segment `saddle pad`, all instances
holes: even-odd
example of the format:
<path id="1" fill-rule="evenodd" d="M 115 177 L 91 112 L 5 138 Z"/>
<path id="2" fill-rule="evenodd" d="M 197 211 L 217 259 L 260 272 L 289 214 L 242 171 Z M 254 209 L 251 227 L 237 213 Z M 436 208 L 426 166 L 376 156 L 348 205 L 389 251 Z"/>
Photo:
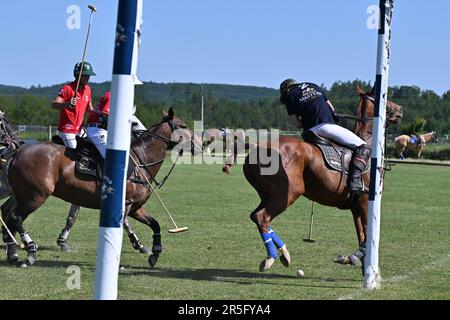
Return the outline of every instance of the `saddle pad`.
<path id="1" fill-rule="evenodd" d="M 349 173 L 349 167 L 351 160 L 351 154 L 345 155 L 344 151 L 337 151 L 334 146 L 330 145 L 315 144 L 321 151 L 324 158 L 326 164 L 330 169 L 335 170 L 339 172 L 343 172 L 342 167 L 344 164 L 345 169 L 344 173 L 348 175 Z M 365 168 L 362 174 L 366 174 L 370 169 L 370 159 L 367 163 Z M 345 148 L 341 147 L 344 150 L 350 150 Z"/>
<path id="2" fill-rule="evenodd" d="M 85 151 L 89 149 L 84 150 L 85 153 L 78 152 L 76 158 L 75 167 L 78 173 L 89 176 L 98 180 L 101 180 L 103 176 L 103 172 L 104 162 L 103 158 L 99 154 L 97 149 L 92 149 L 89 151 Z M 126 174 L 127 180 L 133 175 L 135 167 L 134 163 L 129 160 Z"/>
<path id="3" fill-rule="evenodd" d="M 342 170 L 342 165 L 341 154 L 337 152 L 333 146 L 329 145 L 325 145 L 315 144 L 321 151 L 324 157 L 325 162 L 327 166 L 331 169 L 341 172 Z M 345 168 L 345 173 L 348 173 L 348 168 Z"/>
<path id="4" fill-rule="evenodd" d="M 417 138 L 415 137 L 410 137 L 410 143 L 414 145 L 417 144 Z"/>

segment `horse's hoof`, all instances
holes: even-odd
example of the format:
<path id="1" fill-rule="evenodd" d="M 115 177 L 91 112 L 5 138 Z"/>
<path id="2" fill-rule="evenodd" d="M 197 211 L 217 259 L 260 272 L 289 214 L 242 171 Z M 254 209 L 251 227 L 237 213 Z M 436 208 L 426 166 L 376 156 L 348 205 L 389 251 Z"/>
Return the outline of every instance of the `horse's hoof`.
<path id="1" fill-rule="evenodd" d="M 291 258 L 289 253 L 286 247 L 286 245 L 284 245 L 280 250 L 282 254 L 280 257 L 280 260 L 284 267 L 289 267 L 291 262 Z"/>
<path id="2" fill-rule="evenodd" d="M 27 255 L 27 257 L 25 261 L 25 263 L 29 266 L 33 266 L 36 261 L 37 257 L 36 253 L 32 253 L 32 254 Z"/>
<path id="3" fill-rule="evenodd" d="M 16 266 L 18 268 L 27 268 L 28 266 L 26 262 L 24 261 L 17 261 Z"/>
<path id="4" fill-rule="evenodd" d="M 148 261 L 149 265 L 153 268 L 156 264 L 159 257 L 159 255 L 157 254 L 153 254 L 149 256 Z"/>
<path id="5" fill-rule="evenodd" d="M 349 258 L 351 264 L 357 266 L 357 267 L 361 267 L 362 266 L 362 262 L 356 255 L 352 254 Z"/>
<path id="6" fill-rule="evenodd" d="M 351 264 L 350 258 L 348 256 L 342 255 L 340 255 L 333 260 L 336 263 L 345 265 L 347 264 Z"/>
<path id="7" fill-rule="evenodd" d="M 19 258 L 17 254 L 9 256 L 7 258 L 7 263 L 10 264 L 14 265 L 18 263 L 19 262 Z"/>
<path id="8" fill-rule="evenodd" d="M 15 264 L 19 261 L 18 252 L 18 246 L 14 243 L 9 243 L 6 245 L 6 249 L 7 261 L 9 264 Z"/>
<path id="9" fill-rule="evenodd" d="M 230 174 L 230 166 L 226 165 L 222 168 L 222 171 L 228 175 Z"/>
<path id="10" fill-rule="evenodd" d="M 147 248 L 148 247 L 142 246 L 141 247 L 140 246 L 138 250 L 140 253 L 147 254 L 151 251 Z"/>
<path id="11" fill-rule="evenodd" d="M 66 252 L 71 252 L 73 251 L 71 247 L 67 242 L 62 242 L 64 243 L 59 243 L 59 244 L 61 251 Z"/>
<path id="12" fill-rule="evenodd" d="M 259 272 L 263 272 L 269 270 L 273 264 L 275 260 L 274 258 L 270 257 L 269 257 L 262 261 L 259 267 Z"/>

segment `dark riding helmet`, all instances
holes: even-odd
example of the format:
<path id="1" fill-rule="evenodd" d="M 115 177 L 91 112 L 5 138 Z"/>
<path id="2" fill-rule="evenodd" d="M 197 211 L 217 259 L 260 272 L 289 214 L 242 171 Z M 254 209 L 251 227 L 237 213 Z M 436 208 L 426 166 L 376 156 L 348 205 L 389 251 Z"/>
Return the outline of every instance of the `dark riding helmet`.
<path id="1" fill-rule="evenodd" d="M 286 100 L 286 95 L 289 88 L 299 83 L 297 80 L 291 78 L 284 80 L 280 85 L 279 91 L 280 95 L 280 102 L 284 104 L 285 104 Z"/>
<path id="2" fill-rule="evenodd" d="M 74 72 L 73 70 L 74 76 L 74 77 L 78 77 L 79 76 L 81 70 L 81 75 L 94 76 L 96 75 L 91 64 L 88 62 L 83 62 L 85 63 L 79 62 L 74 67 Z M 81 69 L 82 66 L 82 71 Z"/>

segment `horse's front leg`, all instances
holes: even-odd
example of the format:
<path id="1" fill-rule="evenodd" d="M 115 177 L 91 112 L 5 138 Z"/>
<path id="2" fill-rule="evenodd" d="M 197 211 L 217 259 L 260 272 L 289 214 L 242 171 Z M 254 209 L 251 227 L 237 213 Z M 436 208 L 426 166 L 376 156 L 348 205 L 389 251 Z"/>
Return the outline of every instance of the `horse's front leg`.
<path id="1" fill-rule="evenodd" d="M 32 239 L 27 232 L 23 229 L 21 230 L 24 232 L 20 232 L 20 236 L 25 247 L 24 249 L 26 250 L 27 254 L 26 260 L 19 266 L 22 267 L 22 268 L 33 265 L 37 259 L 37 253 L 38 247 L 37 245 Z"/>
<path id="2" fill-rule="evenodd" d="M 343 255 L 338 256 L 334 261 L 340 264 L 351 264 L 361 268 L 364 276 L 364 260 L 366 253 L 366 245 L 367 223 L 367 206 L 363 206 L 359 204 L 351 209 L 353 216 L 355 229 L 356 231 L 359 246 L 354 253 L 349 256 Z"/>
<path id="3" fill-rule="evenodd" d="M 23 221 L 21 216 L 15 217 L 14 215 L 10 217 L 11 232 L 14 234 L 18 231 L 27 254 L 26 261 L 21 262 L 18 260 L 18 256 L 16 255 L 17 259 L 14 259 L 18 267 L 25 268 L 28 266 L 31 266 L 36 262 L 37 258 L 37 253 L 38 247 L 36 243 L 32 239 L 28 233 L 25 229 L 23 225 Z M 7 252 L 8 260 L 11 256 L 14 250 L 11 245 L 7 247 L 13 251 Z M 14 262 L 10 259 L 9 262 Z"/>
<path id="4" fill-rule="evenodd" d="M 423 149 L 423 146 L 422 145 L 418 147 L 418 154 L 417 158 L 420 159 Z"/>
<path id="5" fill-rule="evenodd" d="M 17 202 L 14 196 L 11 196 L 1 207 L 2 219 L 5 224 L 2 228 L 2 239 L 6 246 L 7 262 L 11 264 L 15 264 L 19 261 L 17 243 L 15 240 L 15 236 L 17 232 L 17 228 L 7 227 L 12 224 L 10 222 L 10 218 L 14 213 L 17 206 Z"/>
<path id="6" fill-rule="evenodd" d="M 161 231 L 160 226 L 156 219 L 146 213 L 145 209 L 142 207 L 134 211 L 129 214 L 131 217 L 145 224 L 151 228 L 153 232 L 153 237 L 152 254 L 149 256 L 148 261 L 151 267 L 154 267 L 162 251 L 161 235 Z"/>

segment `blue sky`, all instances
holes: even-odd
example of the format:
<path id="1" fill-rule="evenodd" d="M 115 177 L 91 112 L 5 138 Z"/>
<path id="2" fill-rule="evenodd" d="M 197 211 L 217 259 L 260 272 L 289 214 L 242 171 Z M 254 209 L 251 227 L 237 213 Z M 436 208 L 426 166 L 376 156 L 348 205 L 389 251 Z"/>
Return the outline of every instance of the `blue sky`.
<path id="1" fill-rule="evenodd" d="M 370 5 L 378 5 L 378 0 L 323 0 L 319 1 L 293 0 L 163 0 L 144 0 L 143 42 L 141 47 L 138 74 L 142 81 L 244 84 L 277 88 L 280 82 L 288 76 L 329 86 L 335 81 L 360 79 L 373 82 L 375 75 L 377 31 L 367 28 L 367 20 L 371 17 L 367 10 Z M 0 25 L 2 44 L 0 52 L 0 83 L 28 87 L 32 85 L 50 85 L 71 80 L 73 64 L 81 58 L 89 17 L 88 4 L 95 4 L 98 10 L 94 17 L 86 58 L 92 63 L 98 76 L 91 80 L 99 82 L 111 79 L 117 4 L 118 0 L 92 0 L 86 1 L 46 0 L 36 1 L 16 0 L 0 3 Z M 390 85 L 417 85 L 441 94 L 450 89 L 450 0 L 421 1 L 417 0 L 395 0 Z M 78 5 L 81 10 L 81 29 L 67 29 L 66 23 L 70 16 L 67 10 L 70 5 Z"/>

